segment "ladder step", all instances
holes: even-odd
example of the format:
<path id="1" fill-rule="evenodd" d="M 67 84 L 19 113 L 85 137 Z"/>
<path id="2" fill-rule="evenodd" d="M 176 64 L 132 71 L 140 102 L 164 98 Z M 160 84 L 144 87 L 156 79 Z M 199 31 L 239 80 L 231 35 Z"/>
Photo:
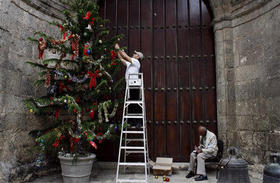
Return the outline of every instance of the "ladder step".
<path id="1" fill-rule="evenodd" d="M 133 150 L 140 149 L 144 150 L 146 148 L 142 146 L 121 146 L 121 149 L 132 149 Z"/>
<path id="2" fill-rule="evenodd" d="M 138 116 L 132 115 L 134 116 L 130 115 L 126 115 L 126 116 L 123 117 L 126 118 L 138 118 L 136 119 L 145 118 L 142 116 Z"/>
<path id="3" fill-rule="evenodd" d="M 123 133 L 132 134 L 144 134 L 144 131 L 123 131 Z"/>
<path id="4" fill-rule="evenodd" d="M 146 164 L 147 163 L 135 162 L 120 162 L 119 165 L 124 166 L 145 166 Z"/>
<path id="5" fill-rule="evenodd" d="M 145 151 L 127 151 L 124 153 L 129 154 L 140 154 L 141 152 L 141 154 Z M 146 153 L 147 153 L 147 152 L 146 151 Z"/>
<path id="6" fill-rule="evenodd" d="M 127 113 L 127 116 L 143 116 L 145 114 L 141 113 Z"/>
<path id="7" fill-rule="evenodd" d="M 117 183 L 129 182 L 127 183 L 134 182 L 141 182 L 146 183 L 146 180 L 137 180 L 123 179 L 119 179 L 118 178 Z"/>
<path id="8" fill-rule="evenodd" d="M 134 142 L 138 141 L 143 142 L 145 140 L 141 139 L 126 139 L 126 141 L 131 142 L 136 141 Z"/>
<path id="9" fill-rule="evenodd" d="M 127 100 L 129 101 L 125 101 L 125 103 L 132 104 L 139 104 L 137 103 L 141 104 L 144 102 L 141 100 L 133 100 L 135 101 L 131 100 Z"/>

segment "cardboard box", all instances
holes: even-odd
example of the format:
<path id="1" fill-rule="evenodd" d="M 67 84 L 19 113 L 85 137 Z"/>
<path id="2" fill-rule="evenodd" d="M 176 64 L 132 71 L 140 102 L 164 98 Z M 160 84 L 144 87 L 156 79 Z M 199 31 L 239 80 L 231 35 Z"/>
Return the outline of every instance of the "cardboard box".
<path id="1" fill-rule="evenodd" d="M 173 158 L 167 158 L 161 157 L 157 157 L 155 165 L 153 167 L 153 174 L 156 175 L 172 175 L 172 170 Z"/>

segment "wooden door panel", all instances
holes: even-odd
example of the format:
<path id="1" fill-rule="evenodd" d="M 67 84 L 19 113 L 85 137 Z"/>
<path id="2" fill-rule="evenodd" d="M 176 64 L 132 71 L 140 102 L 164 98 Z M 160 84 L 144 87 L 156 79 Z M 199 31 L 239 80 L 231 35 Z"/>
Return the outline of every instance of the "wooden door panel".
<path id="1" fill-rule="evenodd" d="M 160 89 L 165 87 L 165 69 L 164 62 L 162 58 L 157 58 L 157 60 L 154 60 L 154 81 L 157 81 L 155 82 L 154 83 L 154 88 Z"/>
<path id="2" fill-rule="evenodd" d="M 200 24 L 200 19 L 201 15 L 200 8 L 200 1 L 198 0 L 190 0 L 189 3 L 190 19 L 189 25 L 190 24 L 192 26 L 199 26 Z"/>
<path id="3" fill-rule="evenodd" d="M 174 121 L 170 121 L 170 125 L 168 122 L 167 127 L 167 154 L 170 158 L 171 157 L 178 159 L 180 155 L 180 135 L 178 134 L 179 130 L 179 126 Z"/>
<path id="4" fill-rule="evenodd" d="M 189 123 L 191 120 L 192 113 L 191 106 L 191 102 L 192 100 L 190 94 L 187 90 L 183 90 L 179 92 L 179 100 L 180 98 L 179 103 L 180 114 L 179 118 L 180 122 L 183 122 L 184 123 L 188 121 Z"/>
<path id="5" fill-rule="evenodd" d="M 128 54 L 132 55 L 134 50 L 139 50 L 143 52 L 145 56 L 145 60 L 141 62 L 141 70 L 144 74 L 146 108 L 150 156 L 154 161 L 157 156 L 166 156 L 173 157 L 175 161 L 189 161 L 189 155 L 193 148 L 199 141 L 197 129 L 198 125 L 204 125 L 217 134 L 216 111 L 216 88 L 214 46 L 214 40 L 213 27 L 211 26 L 212 16 L 209 6 L 208 1 L 198 0 L 100 0 L 100 14 L 111 21 L 107 25 L 111 31 L 110 36 L 121 33 L 125 37 L 120 41 L 121 46 L 128 46 Z M 105 145 L 98 154 L 100 160 L 116 160 L 118 149 L 118 143 L 114 142 L 114 146 L 109 146 L 111 142 L 106 142 Z M 119 108 L 116 120 L 120 122 L 122 115 L 122 110 Z M 119 77 L 124 77 L 125 67 L 122 67 Z"/>
<path id="6" fill-rule="evenodd" d="M 167 99 L 166 106 L 169 106 L 166 109 L 167 113 L 166 120 L 169 121 L 173 121 L 173 122 L 177 120 L 177 105 L 178 107 L 177 102 L 177 91 L 173 91 L 171 88 L 170 91 L 169 89 L 166 95 Z"/>
<path id="7" fill-rule="evenodd" d="M 154 120 L 156 121 L 160 121 L 160 123 L 165 120 L 165 95 L 164 91 L 158 90 L 160 91 L 155 92 L 154 95 Z"/>
<path id="8" fill-rule="evenodd" d="M 154 140 L 153 138 L 154 144 L 154 157 L 158 157 L 161 156 L 161 157 L 166 155 L 166 134 L 166 129 L 164 121 L 155 121 L 155 124 L 153 128 L 154 130 Z"/>

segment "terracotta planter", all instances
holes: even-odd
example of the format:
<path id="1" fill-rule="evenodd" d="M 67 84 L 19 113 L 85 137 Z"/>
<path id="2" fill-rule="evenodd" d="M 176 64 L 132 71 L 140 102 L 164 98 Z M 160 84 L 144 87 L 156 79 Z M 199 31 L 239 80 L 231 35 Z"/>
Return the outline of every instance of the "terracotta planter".
<path id="1" fill-rule="evenodd" d="M 88 156 L 84 157 L 80 157 L 76 160 L 73 160 L 73 157 L 63 155 L 59 155 L 58 157 L 60 160 L 61 167 L 62 171 L 63 181 L 65 183 L 89 183 L 92 167 L 94 160 L 96 157 L 96 155 L 95 154 L 91 154 Z"/>

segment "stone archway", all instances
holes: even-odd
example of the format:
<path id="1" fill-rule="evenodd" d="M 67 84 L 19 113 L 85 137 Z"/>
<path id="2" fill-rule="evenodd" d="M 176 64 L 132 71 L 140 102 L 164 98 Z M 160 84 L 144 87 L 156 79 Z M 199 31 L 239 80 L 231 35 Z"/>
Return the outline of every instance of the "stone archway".
<path id="1" fill-rule="evenodd" d="M 142 70 L 144 74 L 149 140 L 150 152 L 150 156 L 154 159 L 159 156 L 168 156 L 173 157 L 175 161 L 188 161 L 188 157 L 198 139 L 197 129 L 198 125 L 204 125 L 217 134 L 216 105 L 216 88 L 214 46 L 214 39 L 210 6 L 207 1 L 197 0 L 143 0 L 139 1 L 119 0 L 108 0 L 104 1 L 100 1 L 101 9 L 100 14 L 111 21 L 108 26 L 111 30 L 112 34 L 117 33 L 121 33 L 126 35 L 121 44 L 128 47 L 128 52 L 141 49 L 147 57 L 142 64 Z M 111 144 L 109 142 L 107 154 L 106 148 L 99 154 L 109 159 L 112 155 Z M 119 116 L 121 119 L 121 110 Z"/>

